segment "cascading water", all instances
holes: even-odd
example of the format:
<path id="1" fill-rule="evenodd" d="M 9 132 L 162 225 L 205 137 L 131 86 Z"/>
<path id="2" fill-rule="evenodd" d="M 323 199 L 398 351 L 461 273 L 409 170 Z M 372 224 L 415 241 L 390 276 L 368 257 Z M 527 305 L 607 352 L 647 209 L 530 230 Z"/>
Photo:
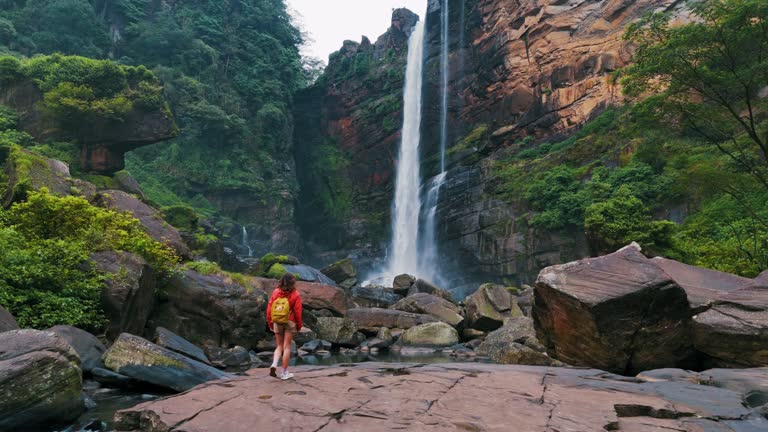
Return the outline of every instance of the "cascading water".
<path id="1" fill-rule="evenodd" d="M 422 245 L 423 253 L 421 257 L 420 264 L 424 278 L 436 283 L 442 283 L 439 265 L 439 254 L 436 231 L 437 227 L 436 222 L 437 206 L 439 201 L 440 191 L 446 179 L 446 151 L 448 136 L 447 115 L 448 111 L 449 53 L 449 0 L 443 0 L 441 8 L 441 56 L 440 60 L 441 72 L 440 150 L 440 173 L 431 180 L 430 185 L 426 192 L 425 203 L 425 213 L 424 217 L 425 223 Z"/>
<path id="2" fill-rule="evenodd" d="M 419 253 L 418 248 L 419 218 L 421 207 L 419 192 L 421 180 L 419 155 L 422 99 L 422 79 L 424 22 L 420 20 L 415 26 L 409 39 L 407 64 L 405 78 L 402 139 L 399 152 L 392 223 L 393 233 L 392 245 L 388 273 L 388 277 L 402 273 L 419 274 Z"/>
<path id="3" fill-rule="evenodd" d="M 395 194 L 392 212 L 392 241 L 386 269 L 378 274 L 370 276 L 369 281 L 390 282 L 397 274 L 408 273 L 437 283 L 441 282 L 438 262 L 439 254 L 436 235 L 436 214 L 440 191 L 446 176 L 447 119 L 448 103 L 447 89 L 448 85 L 448 1 L 444 0 L 441 12 L 441 67 L 440 174 L 431 179 L 423 194 L 420 172 L 420 157 L 421 125 L 424 37 L 424 24 L 422 20 L 416 24 L 409 39 L 403 103 L 403 124 L 395 185 Z"/>
<path id="4" fill-rule="evenodd" d="M 248 257 L 252 257 L 253 256 L 253 252 L 248 239 L 248 234 L 247 230 L 244 225 L 243 227 L 242 225 L 242 246 L 246 248 L 248 252 Z"/>

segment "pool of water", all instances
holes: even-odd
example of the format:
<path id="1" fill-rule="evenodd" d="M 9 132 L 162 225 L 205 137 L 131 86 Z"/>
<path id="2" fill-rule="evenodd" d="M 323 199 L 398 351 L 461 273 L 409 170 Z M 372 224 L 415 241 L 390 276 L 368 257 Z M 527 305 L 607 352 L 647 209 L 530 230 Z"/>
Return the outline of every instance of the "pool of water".
<path id="1" fill-rule="evenodd" d="M 144 402 L 167 396 L 173 395 L 156 389 L 150 392 L 144 391 L 130 391 L 122 389 L 100 388 L 96 383 L 86 382 L 84 391 L 95 404 L 82 415 L 75 424 L 65 428 L 56 429 L 56 432 L 89 432 L 112 431 L 114 424 L 114 414 L 120 410 L 130 408 Z M 406 363 L 438 363 L 461 362 L 488 362 L 486 358 L 474 357 L 453 357 L 446 353 L 429 350 L 410 350 L 403 352 L 383 352 L 374 354 L 360 352 L 332 353 L 328 355 L 311 355 L 291 358 L 291 365 L 296 366 L 316 365 L 329 366 L 343 364 L 371 362 Z M 231 371 L 236 373 L 242 371 Z"/>

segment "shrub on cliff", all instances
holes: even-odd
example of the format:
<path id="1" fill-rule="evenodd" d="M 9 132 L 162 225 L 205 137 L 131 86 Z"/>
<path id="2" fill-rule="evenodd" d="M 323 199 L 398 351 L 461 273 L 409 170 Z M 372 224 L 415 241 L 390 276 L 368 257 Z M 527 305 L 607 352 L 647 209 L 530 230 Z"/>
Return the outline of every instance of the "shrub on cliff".
<path id="1" fill-rule="evenodd" d="M 96 207 L 79 197 L 56 197 L 43 190 L 30 192 L 26 202 L 14 204 L 10 209 L 0 212 L 0 302 L 17 317 L 22 326 L 44 328 L 59 324 L 68 324 L 97 331 L 105 322 L 99 301 L 104 276 L 94 271 L 87 265 L 89 257 L 93 252 L 104 250 L 121 250 L 135 253 L 143 257 L 160 272 L 167 275 L 175 269 L 178 259 L 173 250 L 149 237 L 137 219 L 129 215 Z"/>
<path id="2" fill-rule="evenodd" d="M 56 54 L 20 60 L 9 56 L 0 57 L 0 82 L 7 83 L 31 79 L 43 93 L 42 109 L 44 114 L 71 132 L 75 132 L 96 119 L 121 120 L 136 107 L 145 110 L 163 110 L 165 102 L 163 90 L 155 76 L 143 66 L 135 67 L 123 66 L 108 60 L 96 60 L 83 57 Z"/>

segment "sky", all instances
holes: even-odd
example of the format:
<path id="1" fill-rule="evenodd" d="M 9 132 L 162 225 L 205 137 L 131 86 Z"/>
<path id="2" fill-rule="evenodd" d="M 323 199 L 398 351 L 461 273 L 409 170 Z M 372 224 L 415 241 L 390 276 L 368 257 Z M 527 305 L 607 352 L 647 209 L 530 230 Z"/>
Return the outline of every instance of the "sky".
<path id="1" fill-rule="evenodd" d="M 344 40 L 360 41 L 363 35 L 367 36 L 373 42 L 388 29 L 391 23 L 392 10 L 396 8 L 405 7 L 418 14 L 422 19 L 426 10 L 427 0 L 287 0 L 289 10 L 297 12 L 294 17 L 304 30 L 310 33 L 311 40 L 302 50 L 302 54 L 319 58 L 327 63 L 329 54 L 340 49 Z"/>

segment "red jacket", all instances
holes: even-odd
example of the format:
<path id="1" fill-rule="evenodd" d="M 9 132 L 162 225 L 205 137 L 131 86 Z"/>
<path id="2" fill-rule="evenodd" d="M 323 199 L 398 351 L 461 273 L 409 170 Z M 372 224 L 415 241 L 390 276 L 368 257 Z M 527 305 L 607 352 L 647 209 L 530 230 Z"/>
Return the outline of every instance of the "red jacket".
<path id="1" fill-rule="evenodd" d="M 296 323 L 297 331 L 300 331 L 303 325 L 302 320 L 302 302 L 298 290 L 294 289 L 288 294 L 279 288 L 276 288 L 273 292 L 267 306 L 267 320 L 270 330 L 273 326 L 271 315 L 272 304 L 278 297 L 287 297 L 289 302 L 290 310 L 289 320 Z"/>

